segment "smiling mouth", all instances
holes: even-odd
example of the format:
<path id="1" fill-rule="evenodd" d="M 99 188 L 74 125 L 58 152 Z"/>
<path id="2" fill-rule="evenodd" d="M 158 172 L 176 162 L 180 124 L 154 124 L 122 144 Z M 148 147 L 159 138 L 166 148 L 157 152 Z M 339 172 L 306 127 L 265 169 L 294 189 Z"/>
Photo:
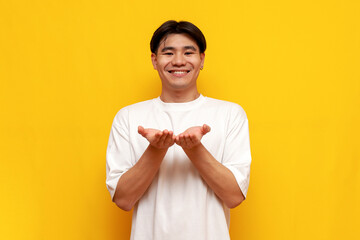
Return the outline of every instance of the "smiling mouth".
<path id="1" fill-rule="evenodd" d="M 170 72 L 168 73 L 177 74 L 185 74 L 190 72 L 190 70 L 171 70 L 167 72 Z"/>

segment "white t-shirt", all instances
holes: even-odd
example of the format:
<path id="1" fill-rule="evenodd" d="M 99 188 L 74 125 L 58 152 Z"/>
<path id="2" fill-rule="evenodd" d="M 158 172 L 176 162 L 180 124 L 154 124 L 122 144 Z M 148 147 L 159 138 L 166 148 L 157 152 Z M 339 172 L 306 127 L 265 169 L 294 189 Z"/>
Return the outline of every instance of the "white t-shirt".
<path id="1" fill-rule="evenodd" d="M 193 101 L 184 103 L 166 103 L 157 98 L 128 106 L 120 110 L 115 117 L 110 134 L 107 152 L 107 175 L 106 184 L 112 198 L 113 197 L 120 177 L 135 164 L 150 143 L 138 133 L 138 127 L 172 130 L 176 136 L 190 127 L 206 124 L 211 127 L 211 131 L 202 138 L 202 143 L 213 156 L 233 173 L 244 196 L 246 196 L 249 183 L 250 165 L 251 160 L 248 125 L 248 121 L 244 111 L 238 104 L 201 96 Z M 211 188 L 207 185 L 180 146 L 174 144 L 167 152 L 157 174 L 146 192 L 134 207 L 132 223 L 131 239 L 140 240 L 224 240 L 229 239 L 229 231 L 230 211 L 220 199 L 216 196 Z"/>

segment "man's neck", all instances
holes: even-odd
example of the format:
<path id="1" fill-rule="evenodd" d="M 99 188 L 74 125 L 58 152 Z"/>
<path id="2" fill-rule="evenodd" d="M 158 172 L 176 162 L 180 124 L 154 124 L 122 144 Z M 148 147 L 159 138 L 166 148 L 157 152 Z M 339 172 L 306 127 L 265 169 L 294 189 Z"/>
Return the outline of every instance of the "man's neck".
<path id="1" fill-rule="evenodd" d="M 179 103 L 188 102 L 192 101 L 196 99 L 200 96 L 200 94 L 197 90 L 195 91 L 190 92 L 178 91 L 172 91 L 171 93 L 166 91 L 162 91 L 160 98 L 163 102 L 174 103 Z"/>

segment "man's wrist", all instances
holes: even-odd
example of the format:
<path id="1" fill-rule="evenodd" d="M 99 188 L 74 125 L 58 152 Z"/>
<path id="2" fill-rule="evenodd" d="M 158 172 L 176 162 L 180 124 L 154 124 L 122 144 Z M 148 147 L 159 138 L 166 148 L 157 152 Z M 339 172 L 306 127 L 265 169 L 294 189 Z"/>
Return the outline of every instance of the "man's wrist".
<path id="1" fill-rule="evenodd" d="M 202 153 L 204 149 L 205 148 L 201 142 L 200 143 L 196 145 L 191 148 L 184 148 L 183 146 L 183 149 L 186 154 L 190 159 L 191 161 L 194 155 L 195 156 Z"/>
<path id="2" fill-rule="evenodd" d="M 150 153 L 155 154 L 166 154 L 167 151 L 169 147 L 164 148 L 160 148 L 156 147 L 151 144 L 149 144 L 148 148 L 147 148 Z"/>

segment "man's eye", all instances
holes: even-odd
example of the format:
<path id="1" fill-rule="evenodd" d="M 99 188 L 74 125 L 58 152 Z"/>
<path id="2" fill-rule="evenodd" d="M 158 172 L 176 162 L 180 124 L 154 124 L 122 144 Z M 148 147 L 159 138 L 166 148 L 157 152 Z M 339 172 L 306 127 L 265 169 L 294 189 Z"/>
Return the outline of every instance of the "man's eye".
<path id="1" fill-rule="evenodd" d="M 189 55 L 193 54 L 193 52 L 185 52 L 185 55 Z"/>
<path id="2" fill-rule="evenodd" d="M 164 55 L 172 55 L 172 53 L 170 52 L 165 52 Z"/>

